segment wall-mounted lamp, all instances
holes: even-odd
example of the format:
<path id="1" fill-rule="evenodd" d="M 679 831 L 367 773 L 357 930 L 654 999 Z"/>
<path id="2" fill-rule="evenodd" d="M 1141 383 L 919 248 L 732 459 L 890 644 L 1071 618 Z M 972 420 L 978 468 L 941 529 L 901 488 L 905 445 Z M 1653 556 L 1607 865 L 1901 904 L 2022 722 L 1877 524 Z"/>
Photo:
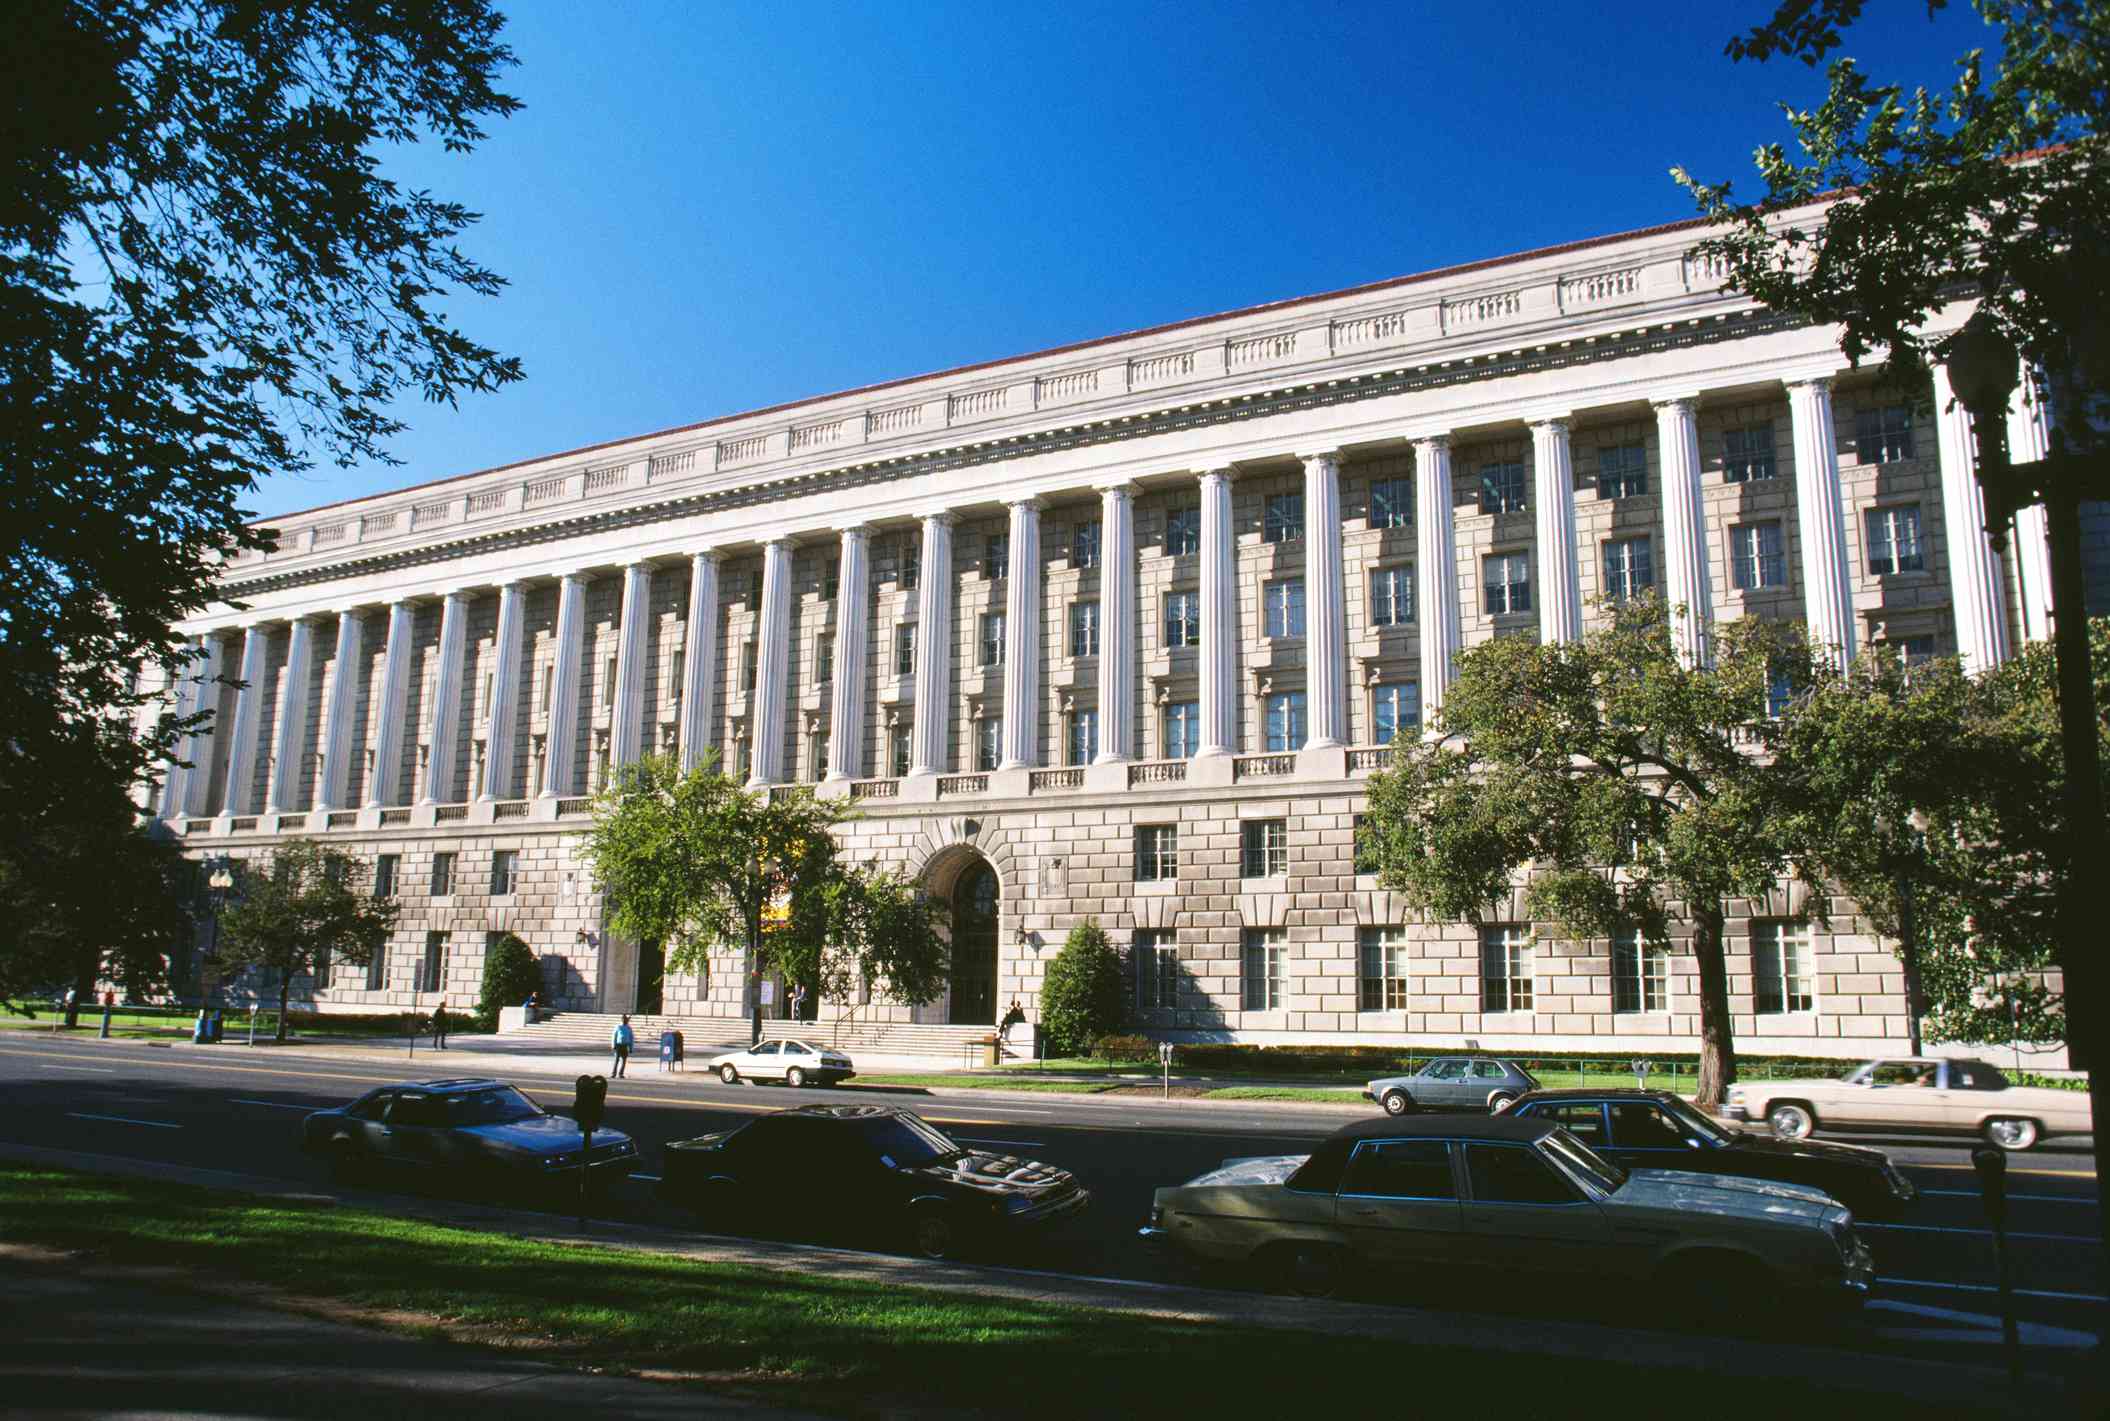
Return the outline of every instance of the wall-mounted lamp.
<path id="1" fill-rule="evenodd" d="M 575 931 L 575 944 L 591 947 L 599 947 L 599 937 L 597 933 L 582 929 Z"/>

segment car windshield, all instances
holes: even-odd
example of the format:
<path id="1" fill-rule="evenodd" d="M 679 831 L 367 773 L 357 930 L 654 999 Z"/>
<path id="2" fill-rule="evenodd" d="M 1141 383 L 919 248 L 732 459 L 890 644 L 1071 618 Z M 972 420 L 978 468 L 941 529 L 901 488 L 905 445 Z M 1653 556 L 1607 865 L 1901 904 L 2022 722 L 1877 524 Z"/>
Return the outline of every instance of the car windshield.
<path id="1" fill-rule="evenodd" d="M 444 1096 L 445 1121 L 449 1127 L 475 1126 L 506 1123 L 541 1117 L 545 1112 L 511 1086 L 500 1086 Z"/>
<path id="2" fill-rule="evenodd" d="M 1540 1146 L 1564 1166 L 1572 1174 L 1578 1176 L 1606 1193 L 1616 1192 L 1627 1180 L 1626 1172 L 1598 1154 L 1563 1128 L 1556 1128 L 1541 1139 Z"/>
<path id="3" fill-rule="evenodd" d="M 1731 1137 L 1716 1123 L 1683 1098 L 1672 1096 L 1659 1102 L 1662 1108 L 1696 1134 L 1712 1143 L 1726 1143 Z"/>
<path id="4" fill-rule="evenodd" d="M 897 1115 L 876 1117 L 864 1123 L 863 1132 L 868 1144 L 898 1167 L 915 1168 L 965 1153 L 963 1149 L 919 1117 L 909 1112 Z"/>

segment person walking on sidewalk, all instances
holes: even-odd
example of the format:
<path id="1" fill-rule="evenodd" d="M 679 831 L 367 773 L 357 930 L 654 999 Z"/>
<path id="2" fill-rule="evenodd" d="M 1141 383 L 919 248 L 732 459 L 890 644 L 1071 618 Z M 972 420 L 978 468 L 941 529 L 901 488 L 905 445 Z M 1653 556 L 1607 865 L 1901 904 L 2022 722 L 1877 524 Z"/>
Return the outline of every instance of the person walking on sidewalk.
<path id="1" fill-rule="evenodd" d="M 626 1065 L 634 1043 L 634 1032 L 628 1014 L 624 1014 L 619 1023 L 613 1030 L 611 1042 L 613 1054 L 610 1075 L 618 1078 L 626 1076 Z"/>
<path id="2" fill-rule="evenodd" d="M 446 1049 L 446 1037 L 448 1026 L 448 1016 L 443 998 L 436 1007 L 431 1019 L 435 1049 Z"/>

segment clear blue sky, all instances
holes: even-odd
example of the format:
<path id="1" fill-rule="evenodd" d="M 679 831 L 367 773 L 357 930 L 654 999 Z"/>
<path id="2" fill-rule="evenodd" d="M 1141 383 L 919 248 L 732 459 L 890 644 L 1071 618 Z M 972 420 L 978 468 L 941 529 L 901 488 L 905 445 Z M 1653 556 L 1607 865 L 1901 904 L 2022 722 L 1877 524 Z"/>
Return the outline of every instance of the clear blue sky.
<path id="1" fill-rule="evenodd" d="M 526 381 L 453 410 L 410 403 L 396 467 L 328 468 L 269 481 L 251 502 L 263 517 L 806 396 L 1693 215 L 1666 171 L 1675 164 L 1755 190 L 1750 149 L 1787 136 L 1775 101 L 1812 101 L 1822 77 L 1796 63 L 1731 65 L 1720 53 L 1728 34 L 1758 23 L 1772 2 L 1584 4 L 1094 3 L 624 3 L 515 0 L 507 36 L 521 59 L 507 85 L 527 106 L 465 160 L 422 146 L 390 167 L 486 214 L 465 244 L 512 283 L 497 301 L 465 299 L 454 310 L 467 331 L 525 361 Z M 1922 0 L 1874 0 L 1847 47 L 1876 77 L 1947 83 L 1955 57 L 1985 34 L 1968 12 L 1927 21 Z"/>

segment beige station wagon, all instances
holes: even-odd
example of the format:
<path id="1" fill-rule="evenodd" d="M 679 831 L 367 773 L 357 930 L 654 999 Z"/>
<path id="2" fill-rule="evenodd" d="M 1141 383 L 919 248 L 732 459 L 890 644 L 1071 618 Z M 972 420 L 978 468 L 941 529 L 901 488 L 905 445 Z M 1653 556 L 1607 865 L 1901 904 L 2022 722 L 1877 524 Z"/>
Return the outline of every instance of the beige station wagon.
<path id="1" fill-rule="evenodd" d="M 1729 1119 L 1766 1122 L 1778 1137 L 1797 1141 L 1819 1129 L 1936 1131 L 1974 1133 L 2005 1150 L 2021 1151 L 2052 1135 L 2089 1133 L 2091 1096 L 2084 1091 L 2014 1085 L 1995 1067 L 1973 1059 L 1895 1058 L 1870 1061 L 1840 1080 L 1776 1080 L 1739 1082 L 1727 1090 L 1722 1114 Z"/>

